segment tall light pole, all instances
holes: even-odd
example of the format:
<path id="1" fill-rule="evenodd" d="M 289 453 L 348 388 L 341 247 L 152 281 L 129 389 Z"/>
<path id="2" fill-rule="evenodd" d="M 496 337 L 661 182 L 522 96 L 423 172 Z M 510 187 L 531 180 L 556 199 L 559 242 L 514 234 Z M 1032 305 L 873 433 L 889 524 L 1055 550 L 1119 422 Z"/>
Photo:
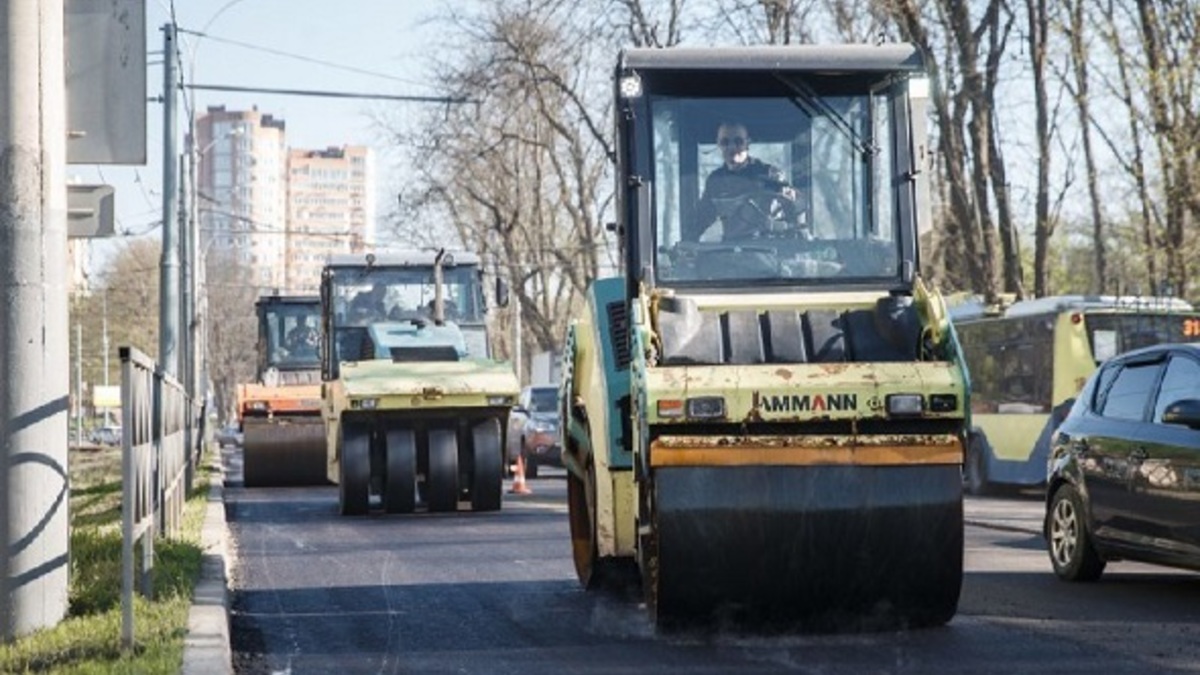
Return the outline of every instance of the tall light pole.
<path id="1" fill-rule="evenodd" d="M 179 363 L 177 350 L 179 316 L 179 231 L 177 178 L 178 164 L 177 142 L 178 122 L 176 109 L 177 97 L 177 71 L 178 57 L 176 25 L 168 23 L 163 26 L 164 42 L 163 117 L 163 206 L 162 255 L 160 271 L 159 365 L 168 375 L 177 376 Z"/>
<path id="2" fill-rule="evenodd" d="M 207 344 L 204 333 L 204 317 L 207 310 L 207 292 L 205 284 L 207 277 L 206 261 L 208 249 L 215 240 L 212 236 L 201 245 L 197 164 L 206 154 L 220 143 L 243 133 L 242 126 L 234 127 L 209 141 L 204 147 L 197 149 L 195 119 L 189 115 L 189 131 L 186 137 L 184 166 L 186 175 L 181 187 L 183 192 L 183 210 L 186 232 L 182 271 L 184 292 L 183 313 L 183 324 L 188 346 L 184 351 L 185 364 L 184 373 L 187 390 L 192 400 L 207 404 L 206 352 Z"/>

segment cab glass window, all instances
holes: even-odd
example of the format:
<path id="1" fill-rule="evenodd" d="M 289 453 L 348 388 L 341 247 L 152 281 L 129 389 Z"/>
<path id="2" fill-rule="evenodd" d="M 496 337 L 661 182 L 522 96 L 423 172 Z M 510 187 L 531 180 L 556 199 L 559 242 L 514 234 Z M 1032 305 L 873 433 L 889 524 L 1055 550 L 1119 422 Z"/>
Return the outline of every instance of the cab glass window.
<path id="1" fill-rule="evenodd" d="M 893 90 L 887 87 L 874 92 L 797 81 L 777 83 L 779 94 L 750 97 L 654 96 L 650 98 L 657 277 L 663 284 L 718 281 L 747 286 L 762 283 L 836 283 L 897 278 L 900 273 L 898 190 L 907 183 L 900 179 L 892 147 L 896 141 Z"/>

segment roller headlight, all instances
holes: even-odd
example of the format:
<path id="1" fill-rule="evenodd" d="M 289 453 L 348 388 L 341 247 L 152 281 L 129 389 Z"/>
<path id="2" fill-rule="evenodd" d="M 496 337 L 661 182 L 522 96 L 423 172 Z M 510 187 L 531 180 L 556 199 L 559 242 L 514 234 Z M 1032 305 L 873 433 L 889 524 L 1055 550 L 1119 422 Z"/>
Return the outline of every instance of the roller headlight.
<path id="1" fill-rule="evenodd" d="M 711 419 L 724 418 L 726 414 L 725 400 L 721 397 L 713 396 L 705 397 L 688 398 L 686 408 L 688 417 L 699 419 Z"/>
<path id="2" fill-rule="evenodd" d="M 642 82 L 639 76 L 635 73 L 631 73 L 620 78 L 619 83 L 619 91 L 621 98 L 627 99 L 640 98 L 643 92 Z"/>
<path id="3" fill-rule="evenodd" d="M 378 408 L 379 404 L 379 398 L 364 398 L 362 399 L 355 399 L 351 401 L 351 408 L 366 410 L 374 410 Z"/>
<path id="4" fill-rule="evenodd" d="M 726 407 L 724 398 L 717 396 L 692 397 L 685 400 L 677 399 L 660 399 L 657 403 L 657 413 L 660 418 L 687 418 L 700 420 L 709 419 L 718 419 L 726 417 Z"/>
<path id="5" fill-rule="evenodd" d="M 248 406 L 250 410 L 258 412 L 265 412 L 269 410 L 269 405 L 267 401 L 253 401 L 249 402 Z"/>
<path id="6" fill-rule="evenodd" d="M 956 394 L 934 394 L 930 396 L 930 411 L 935 413 L 952 412 L 957 409 L 958 403 Z"/>
<path id="7" fill-rule="evenodd" d="M 891 394 L 886 397 L 886 407 L 888 414 L 898 416 L 908 416 L 919 415 L 924 412 L 924 403 L 922 394 Z"/>

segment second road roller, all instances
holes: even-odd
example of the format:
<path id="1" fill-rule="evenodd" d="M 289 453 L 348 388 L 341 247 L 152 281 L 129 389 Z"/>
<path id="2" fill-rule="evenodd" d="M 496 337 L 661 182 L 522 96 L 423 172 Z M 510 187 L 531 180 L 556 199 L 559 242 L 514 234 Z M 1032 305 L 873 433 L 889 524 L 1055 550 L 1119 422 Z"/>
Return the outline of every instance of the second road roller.
<path id="1" fill-rule="evenodd" d="M 324 428 L 321 412 L 320 366 L 320 297 L 273 294 L 260 297 L 256 303 L 258 328 L 256 380 L 239 386 L 237 397 L 239 419 L 243 434 L 243 476 L 246 487 L 268 486 L 317 485 L 326 484 Z"/>

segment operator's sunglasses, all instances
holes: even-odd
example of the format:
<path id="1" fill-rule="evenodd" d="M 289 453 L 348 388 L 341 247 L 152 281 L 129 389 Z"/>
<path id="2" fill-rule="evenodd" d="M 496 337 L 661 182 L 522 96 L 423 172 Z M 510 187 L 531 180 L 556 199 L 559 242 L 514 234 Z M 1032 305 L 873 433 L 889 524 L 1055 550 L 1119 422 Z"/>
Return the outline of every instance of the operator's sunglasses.
<path id="1" fill-rule="evenodd" d="M 732 137 L 722 138 L 717 141 L 718 145 L 723 148 L 728 147 L 743 147 L 747 145 L 747 137 Z"/>

